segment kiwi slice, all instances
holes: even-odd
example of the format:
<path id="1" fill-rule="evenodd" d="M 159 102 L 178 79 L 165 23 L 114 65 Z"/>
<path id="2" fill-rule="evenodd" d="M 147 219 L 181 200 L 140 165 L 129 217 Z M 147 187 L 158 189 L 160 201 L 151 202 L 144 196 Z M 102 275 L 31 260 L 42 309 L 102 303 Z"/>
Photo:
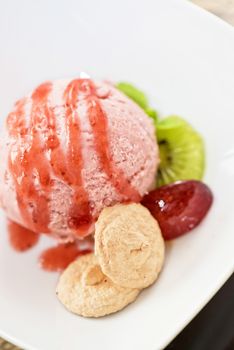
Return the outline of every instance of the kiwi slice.
<path id="1" fill-rule="evenodd" d="M 143 92 L 131 84 L 126 82 L 120 82 L 116 84 L 116 88 L 119 90 L 131 99 L 142 108 L 149 117 L 153 119 L 155 126 L 158 120 L 158 115 L 155 109 L 150 108 L 149 104 L 148 99 L 144 92 Z"/>
<path id="2" fill-rule="evenodd" d="M 174 182 L 178 180 L 201 180 L 203 176 L 205 164 L 205 155 L 203 139 L 193 127 L 180 117 L 176 116 L 170 116 L 164 119 L 163 119 L 157 123 L 156 131 L 160 154 L 160 163 L 157 176 L 157 186 L 160 186 Z"/>

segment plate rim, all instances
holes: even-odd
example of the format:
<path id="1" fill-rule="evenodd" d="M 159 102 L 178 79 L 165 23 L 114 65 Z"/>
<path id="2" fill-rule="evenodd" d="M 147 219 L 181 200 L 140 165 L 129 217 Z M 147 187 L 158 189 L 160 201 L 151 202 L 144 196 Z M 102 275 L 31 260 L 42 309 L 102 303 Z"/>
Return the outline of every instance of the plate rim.
<path id="1" fill-rule="evenodd" d="M 191 321 L 205 306 L 222 287 L 224 284 L 233 273 L 234 271 L 234 264 L 226 269 L 217 279 L 214 287 L 206 293 L 204 293 L 204 297 L 202 301 L 194 309 L 191 313 L 182 320 L 174 326 L 174 331 L 164 338 L 164 342 L 159 346 L 163 348 L 169 345 L 170 343 Z M 176 2 L 185 7 L 190 8 L 189 12 L 190 11 L 196 11 L 200 13 L 204 19 L 205 16 L 209 22 L 211 20 L 222 28 L 226 30 L 234 39 L 234 27 L 230 24 L 221 18 L 212 13 L 189 0 L 173 0 L 176 4 Z M 4 340 L 13 344 L 25 350 L 44 350 L 39 347 L 35 347 L 20 339 L 4 331 L 0 327 L 0 337 Z M 156 350 L 155 346 L 154 348 L 148 350 Z"/>

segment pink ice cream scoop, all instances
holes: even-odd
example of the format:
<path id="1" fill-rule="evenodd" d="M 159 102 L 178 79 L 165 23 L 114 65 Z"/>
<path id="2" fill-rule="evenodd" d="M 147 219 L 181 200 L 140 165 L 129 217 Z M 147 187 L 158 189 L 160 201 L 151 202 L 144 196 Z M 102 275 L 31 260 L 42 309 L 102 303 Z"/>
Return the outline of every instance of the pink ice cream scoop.
<path id="1" fill-rule="evenodd" d="M 67 241 L 86 236 L 93 231 L 95 222 L 103 208 L 122 202 L 138 202 L 153 184 L 159 157 L 153 124 L 141 108 L 108 83 L 98 83 L 88 79 L 75 79 L 42 83 L 30 94 L 16 103 L 13 110 L 8 116 L 1 138 L 0 198 L 2 206 L 10 219 L 36 232 L 50 233 L 62 240 Z"/>

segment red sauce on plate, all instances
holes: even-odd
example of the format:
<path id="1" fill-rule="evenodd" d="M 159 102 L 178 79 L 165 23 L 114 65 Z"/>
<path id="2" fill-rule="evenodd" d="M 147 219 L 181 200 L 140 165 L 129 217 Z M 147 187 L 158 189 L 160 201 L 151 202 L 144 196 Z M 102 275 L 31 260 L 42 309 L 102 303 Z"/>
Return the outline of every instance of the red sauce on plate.
<path id="1" fill-rule="evenodd" d="M 39 259 L 40 266 L 45 270 L 50 271 L 58 271 L 58 272 L 63 270 L 73 261 L 78 257 L 85 254 L 89 253 L 93 250 L 90 249 L 80 250 L 76 243 L 69 243 L 67 244 L 61 244 L 54 247 L 48 249 L 43 252 L 42 253 Z"/>
<path id="2" fill-rule="evenodd" d="M 36 245 L 39 239 L 39 234 L 38 234 L 23 227 L 14 222 L 9 220 L 8 223 L 8 230 L 9 240 L 11 245 L 14 250 L 21 252 L 26 251 Z"/>

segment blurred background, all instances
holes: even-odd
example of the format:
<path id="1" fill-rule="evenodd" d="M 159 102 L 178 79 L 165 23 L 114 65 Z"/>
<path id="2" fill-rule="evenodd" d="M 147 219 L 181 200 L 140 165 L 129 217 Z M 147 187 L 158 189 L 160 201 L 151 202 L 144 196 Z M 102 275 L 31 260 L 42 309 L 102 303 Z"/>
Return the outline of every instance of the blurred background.
<path id="1" fill-rule="evenodd" d="M 192 2 L 202 7 L 220 17 L 231 24 L 234 25 L 234 0 L 192 0 Z"/>
<path id="2" fill-rule="evenodd" d="M 171 350 L 234 350 L 234 275 L 226 283 L 224 286 L 200 313 L 177 337 L 166 349 Z M 216 15 L 224 20 L 234 26 L 234 0 L 189 0 Z M 0 350 L 20 350 L 19 348 L 0 338 Z"/>

